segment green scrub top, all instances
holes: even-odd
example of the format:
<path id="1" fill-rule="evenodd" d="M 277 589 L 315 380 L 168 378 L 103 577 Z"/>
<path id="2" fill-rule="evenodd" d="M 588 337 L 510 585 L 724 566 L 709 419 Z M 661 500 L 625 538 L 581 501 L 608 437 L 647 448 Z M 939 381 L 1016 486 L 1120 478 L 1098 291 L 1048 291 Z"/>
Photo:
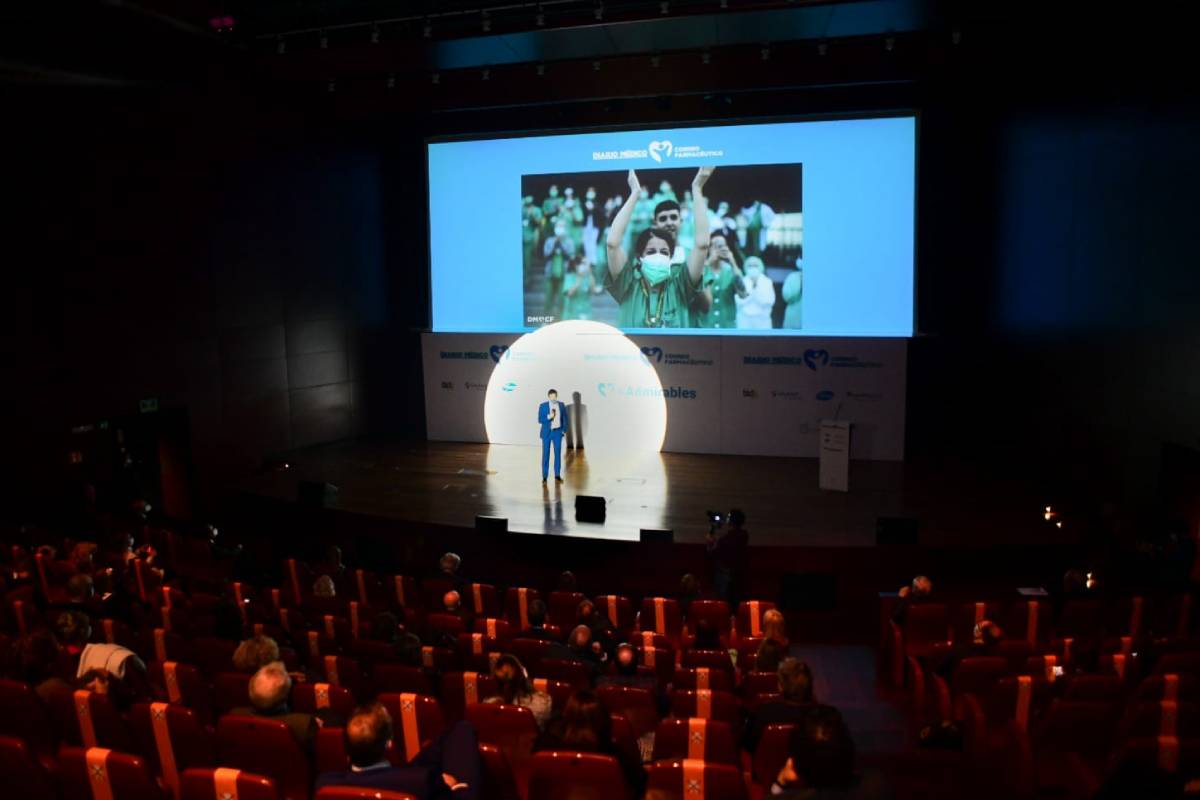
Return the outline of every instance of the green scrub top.
<path id="1" fill-rule="evenodd" d="M 575 271 L 571 271 L 565 277 L 563 285 L 563 319 L 592 319 L 591 287 L 590 273 L 582 275 Z M 568 291 L 577 286 L 579 287 L 572 296 Z"/>
<path id="2" fill-rule="evenodd" d="M 736 276 L 730 264 L 722 262 L 719 272 L 715 272 L 706 265 L 701 283 L 701 289 L 712 288 L 712 304 L 708 311 L 696 312 L 695 327 L 702 328 L 736 328 Z"/>
<path id="3" fill-rule="evenodd" d="M 787 276 L 782 287 L 782 298 L 787 303 L 782 326 L 789 329 L 802 329 L 802 314 L 801 303 L 803 290 L 802 271 L 798 270 Z"/>
<path id="4" fill-rule="evenodd" d="M 615 280 L 609 271 L 605 270 L 605 286 L 619 306 L 618 326 L 622 328 L 652 328 L 656 327 L 679 328 L 692 327 L 690 307 L 695 298 L 698 288 L 690 279 L 685 265 L 672 265 L 670 276 L 664 281 L 658 292 L 648 292 L 639 268 L 630 259 Z"/>

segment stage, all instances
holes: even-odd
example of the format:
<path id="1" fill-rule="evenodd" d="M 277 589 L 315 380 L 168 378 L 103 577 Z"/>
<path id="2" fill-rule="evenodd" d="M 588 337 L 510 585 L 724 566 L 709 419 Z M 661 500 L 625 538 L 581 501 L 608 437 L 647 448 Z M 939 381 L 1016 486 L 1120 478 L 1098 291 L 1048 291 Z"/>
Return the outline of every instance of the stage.
<path id="1" fill-rule="evenodd" d="M 471 528 L 477 514 L 506 517 L 511 532 L 636 541 L 642 528 L 670 528 L 679 543 L 703 543 L 707 528 L 705 511 L 739 507 L 746 511 L 752 546 L 869 547 L 874 545 L 879 517 L 918 518 L 922 544 L 972 545 L 1046 543 L 1046 529 L 1036 524 L 1041 498 L 1030 496 L 1025 503 L 1013 503 L 1020 489 L 964 465 L 916 466 L 902 462 L 851 461 L 849 493 L 822 491 L 817 486 L 817 460 L 811 459 L 672 453 L 603 460 L 564 448 L 564 483 L 541 484 L 539 447 L 473 443 L 358 441 L 311 448 L 286 455 L 289 468 L 272 470 L 246 478 L 238 488 L 252 495 L 294 502 L 298 481 L 325 481 L 340 487 L 337 507 L 345 512 L 379 518 Z M 605 524 L 578 523 L 574 518 L 574 499 L 580 494 L 604 496 L 608 515 Z M 971 537 L 963 537 L 965 519 L 971 519 Z M 1029 515 L 1018 513 L 1027 504 Z"/>

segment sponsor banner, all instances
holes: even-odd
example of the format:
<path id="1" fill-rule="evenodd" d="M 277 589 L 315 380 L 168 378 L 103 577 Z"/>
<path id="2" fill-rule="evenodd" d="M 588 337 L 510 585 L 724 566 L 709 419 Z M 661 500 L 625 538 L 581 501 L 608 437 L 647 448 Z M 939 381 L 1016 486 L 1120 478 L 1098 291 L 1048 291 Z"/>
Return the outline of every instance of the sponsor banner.
<path id="1" fill-rule="evenodd" d="M 821 421 L 835 419 L 852 423 L 850 456 L 854 459 L 903 460 L 907 340 L 897 339 L 653 336 L 630 337 L 657 372 L 668 416 L 664 451 L 805 457 L 818 457 Z M 488 442 L 484 405 L 489 380 L 500 359 L 521 359 L 523 354 L 508 350 L 518 337 L 512 334 L 424 334 L 422 338 L 428 439 Z M 587 417 L 615 407 L 614 398 L 636 399 L 641 386 L 611 376 L 613 364 L 593 359 L 583 393 Z M 531 420 L 544 396 L 544 387 L 512 386 L 509 392 L 526 396 Z M 565 402 L 571 403 L 570 387 L 557 385 Z M 536 426 L 531 424 L 528 436 L 536 442 Z M 499 383 L 492 392 L 507 391 Z"/>
<path id="2" fill-rule="evenodd" d="M 664 450 L 678 452 L 720 453 L 721 369 L 721 341 L 719 337 L 693 336 L 638 336 L 630 336 L 657 372 L 664 387 L 672 387 L 678 390 L 675 395 L 667 397 L 667 427 Z"/>
<path id="3" fill-rule="evenodd" d="M 722 339 L 722 386 L 721 431 L 722 453 L 817 457 L 821 419 L 848 420 L 853 426 L 850 456 L 855 459 L 894 460 L 903 459 L 907 340 L 898 339 L 800 339 L 729 337 Z"/>
<path id="4" fill-rule="evenodd" d="M 519 336 L 512 334 L 442 334 L 422 333 L 422 342 L 427 438 L 436 441 L 488 442 L 484 416 L 484 403 L 489 380 L 495 366 Z"/>

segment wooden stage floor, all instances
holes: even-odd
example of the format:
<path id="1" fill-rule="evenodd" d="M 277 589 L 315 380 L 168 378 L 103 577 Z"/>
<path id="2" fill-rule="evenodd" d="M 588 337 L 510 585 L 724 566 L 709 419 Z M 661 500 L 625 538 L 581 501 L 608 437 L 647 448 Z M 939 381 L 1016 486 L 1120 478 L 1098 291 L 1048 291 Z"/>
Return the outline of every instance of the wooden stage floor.
<path id="1" fill-rule="evenodd" d="M 848 494 L 817 489 L 817 460 L 672 453 L 605 461 L 589 458 L 584 451 L 564 451 L 564 484 L 540 482 L 540 449 L 535 447 L 466 443 L 357 441 L 312 448 L 288 454 L 289 469 L 251 476 L 238 487 L 252 494 L 294 501 L 299 480 L 327 481 L 340 487 L 338 506 L 343 511 L 379 517 L 471 527 L 477 514 L 507 517 L 510 531 L 636 541 L 641 527 L 674 529 L 677 543 L 700 543 L 707 532 L 706 509 L 744 508 L 753 544 L 816 547 L 873 547 L 878 517 L 918 516 L 923 544 L 961 539 L 961 518 L 966 511 L 996 528 L 994 534 L 980 528 L 980 544 L 1001 539 L 1016 544 L 1037 510 L 1041 498 L 1029 497 L 1029 519 L 1014 520 L 1012 487 L 993 486 L 990 493 L 962 469 L 944 468 L 933 472 L 897 462 L 852 462 Z M 608 502 L 605 524 L 577 523 L 574 518 L 574 499 L 580 494 L 604 496 Z M 1044 529 L 1028 528 L 1034 536 L 1044 536 Z"/>

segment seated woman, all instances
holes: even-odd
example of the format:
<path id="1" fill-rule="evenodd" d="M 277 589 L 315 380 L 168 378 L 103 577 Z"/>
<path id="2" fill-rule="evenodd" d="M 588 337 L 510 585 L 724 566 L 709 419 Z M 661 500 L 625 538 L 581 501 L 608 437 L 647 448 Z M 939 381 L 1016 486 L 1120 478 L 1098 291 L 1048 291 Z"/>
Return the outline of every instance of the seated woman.
<path id="1" fill-rule="evenodd" d="M 762 634 L 764 638 L 776 641 L 786 653 L 789 646 L 785 619 L 782 613 L 776 609 L 770 609 L 763 614 L 762 623 Z"/>
<path id="2" fill-rule="evenodd" d="M 611 716 L 606 704 L 591 690 L 581 690 L 574 693 L 561 713 L 548 723 L 545 731 L 535 744 L 535 751 L 555 750 L 594 753 L 613 756 L 619 763 L 632 797 L 641 797 L 644 789 L 646 775 L 640 763 L 620 750 L 613 741 Z"/>
<path id="3" fill-rule="evenodd" d="M 498 694 L 484 699 L 484 703 L 499 703 L 522 706 L 531 710 L 540 731 L 544 729 L 552 711 L 552 699 L 548 694 L 534 690 L 527 673 L 520 661 L 513 655 L 506 654 L 498 658 L 493 668 L 492 673 L 498 684 Z"/>

